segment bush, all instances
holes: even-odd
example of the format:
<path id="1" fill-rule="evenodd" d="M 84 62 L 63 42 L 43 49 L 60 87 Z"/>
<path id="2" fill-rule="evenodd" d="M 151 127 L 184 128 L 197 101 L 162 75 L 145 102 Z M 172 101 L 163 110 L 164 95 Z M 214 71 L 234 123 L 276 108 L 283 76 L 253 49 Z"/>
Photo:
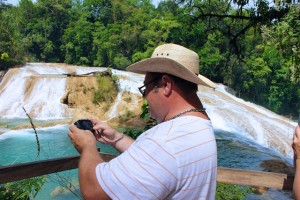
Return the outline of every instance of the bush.
<path id="1" fill-rule="evenodd" d="M 14 182 L 8 183 L 4 185 L 0 185 L 0 199 L 8 199 L 21 200 L 25 200 L 34 199 L 34 198 L 41 189 L 46 180 L 46 176 L 42 176 L 40 177 L 32 178 Z"/>
<path id="2" fill-rule="evenodd" d="M 240 200 L 245 199 L 246 195 L 252 193 L 252 191 L 251 187 L 242 186 L 238 185 L 229 184 L 221 183 L 217 183 L 217 190 L 215 199 L 218 200 Z"/>
<path id="3" fill-rule="evenodd" d="M 124 69 L 131 64 L 131 63 L 129 59 L 125 57 L 120 54 L 116 56 L 113 61 L 114 61 L 115 68 L 118 69 Z"/>
<path id="4" fill-rule="evenodd" d="M 93 103 L 96 104 L 103 102 L 105 102 L 109 104 L 113 102 L 116 97 L 118 93 L 118 88 L 117 79 L 114 78 L 109 76 L 103 76 L 99 75 L 98 77 L 97 75 L 97 82 L 98 88 L 95 92 L 93 98 Z"/>

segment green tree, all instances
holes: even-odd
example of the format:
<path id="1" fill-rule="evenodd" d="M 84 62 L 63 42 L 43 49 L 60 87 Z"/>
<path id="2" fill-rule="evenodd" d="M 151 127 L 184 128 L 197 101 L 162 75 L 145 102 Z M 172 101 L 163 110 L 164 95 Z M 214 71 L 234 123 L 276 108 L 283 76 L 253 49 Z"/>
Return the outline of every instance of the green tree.
<path id="1" fill-rule="evenodd" d="M 21 14 L 23 21 L 22 25 L 23 29 L 22 33 L 24 38 L 24 44 L 25 44 L 29 54 L 33 56 L 36 60 L 40 61 L 51 62 L 63 62 L 63 55 L 61 52 L 60 47 L 62 44 L 62 36 L 67 25 L 70 19 L 68 9 L 70 9 L 72 5 L 72 0 L 39 0 L 34 4 L 29 0 L 21 0 L 20 3 Z"/>
<path id="2" fill-rule="evenodd" d="M 299 102 L 300 98 L 298 89 L 300 84 L 299 46 L 300 38 L 297 33 L 300 31 L 299 10 L 299 5 L 292 5 L 287 14 L 281 21 L 270 26 L 262 26 L 262 30 L 263 42 L 261 46 L 263 50 L 263 55 L 269 66 L 271 66 L 272 72 L 271 80 L 269 85 L 268 102 L 269 103 L 264 105 L 276 112 L 284 114 L 292 114 L 296 117 L 300 110 L 300 106 Z"/>
<path id="3" fill-rule="evenodd" d="M 120 69 L 123 69 L 131 63 L 132 63 L 132 58 L 134 54 L 140 52 L 144 52 L 146 45 L 141 41 L 142 33 L 146 28 L 146 22 L 152 18 L 151 14 L 153 9 L 154 9 L 153 5 L 149 4 L 149 1 L 128 1 L 125 5 L 123 1 L 116 0 L 112 1 L 112 5 L 111 14 L 113 18 L 112 23 L 107 24 L 98 22 L 95 29 L 93 45 L 94 43 L 94 50 L 96 57 L 94 65 L 109 66 Z M 145 10 L 139 8 L 139 6 L 145 8 Z"/>
<path id="4" fill-rule="evenodd" d="M 221 39 L 222 38 L 219 32 L 216 32 L 212 33 L 207 36 L 207 40 L 199 52 L 200 60 L 200 72 L 204 74 L 211 79 L 216 81 L 219 82 L 223 82 L 223 77 L 220 77 L 223 64 L 222 64 L 225 60 L 225 55 L 222 54 L 222 50 L 218 48 L 221 47 L 222 42 Z"/>
<path id="5" fill-rule="evenodd" d="M 289 69 L 290 71 L 289 75 L 289 79 L 294 82 L 300 82 L 300 38 L 299 34 L 300 28 L 300 18 L 299 20 L 300 12 L 300 4 L 296 5 L 292 5 L 289 11 L 282 21 L 269 27 L 263 26 L 263 34 L 265 42 L 269 44 L 273 44 L 276 48 L 280 55 L 286 60 L 286 64 L 290 65 Z"/>
<path id="6" fill-rule="evenodd" d="M 255 58 L 251 59 L 248 59 L 245 66 L 247 69 L 247 74 L 248 78 L 244 80 L 243 85 L 243 89 L 247 94 L 251 95 L 251 99 L 255 101 L 256 102 L 263 102 L 264 96 L 267 90 L 268 86 L 268 81 L 271 70 L 266 63 L 263 58 Z"/>
<path id="7" fill-rule="evenodd" d="M 258 28 L 262 25 L 267 24 L 271 24 L 279 20 L 289 12 L 289 5 L 293 3 L 289 1 L 276 1 L 276 3 L 270 6 L 267 0 L 250 1 L 246 0 L 242 1 L 238 0 L 230 1 L 225 1 L 211 0 L 207 1 L 195 0 L 176 0 L 175 2 L 182 6 L 186 7 L 187 11 L 190 15 L 189 25 L 199 21 L 204 21 L 208 26 L 208 30 L 220 30 L 224 36 L 228 39 L 229 50 L 238 55 L 238 58 L 241 59 L 244 52 L 242 48 L 241 38 L 250 28 Z"/>
<path id="8" fill-rule="evenodd" d="M 21 44 L 21 39 L 18 27 L 19 18 L 18 15 L 18 11 L 13 6 L 4 4 L 3 1 L 0 4 L 0 18 L 1 16 L 0 25 L 0 70 L 4 70 L 11 66 L 15 65 L 21 62 L 22 58 L 24 54 L 24 49 Z"/>
<path id="9" fill-rule="evenodd" d="M 77 21 L 69 23 L 68 28 L 65 29 L 65 32 L 63 36 L 63 43 L 61 47 L 61 48 L 64 53 L 65 57 L 65 61 L 66 63 L 70 63 L 78 65 L 87 65 L 89 66 L 93 64 L 93 61 L 92 48 L 94 24 L 88 21 L 88 17 L 84 13 Z"/>

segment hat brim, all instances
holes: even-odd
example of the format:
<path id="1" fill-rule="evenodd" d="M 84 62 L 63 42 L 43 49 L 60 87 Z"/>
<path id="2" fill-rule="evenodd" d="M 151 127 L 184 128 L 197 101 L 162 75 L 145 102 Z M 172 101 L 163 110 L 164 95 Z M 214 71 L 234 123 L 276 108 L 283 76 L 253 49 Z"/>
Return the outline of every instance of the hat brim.
<path id="1" fill-rule="evenodd" d="M 141 74 L 145 74 L 148 72 L 166 73 L 169 74 L 179 77 L 185 80 L 189 81 L 198 85 L 202 85 L 207 86 L 212 88 L 216 88 L 216 84 L 211 81 L 207 78 L 199 74 L 198 76 L 187 68 L 182 65 L 179 63 L 171 59 L 161 57 L 158 57 L 154 58 L 149 58 L 138 62 L 131 65 L 126 68 L 127 71 L 129 71 Z"/>

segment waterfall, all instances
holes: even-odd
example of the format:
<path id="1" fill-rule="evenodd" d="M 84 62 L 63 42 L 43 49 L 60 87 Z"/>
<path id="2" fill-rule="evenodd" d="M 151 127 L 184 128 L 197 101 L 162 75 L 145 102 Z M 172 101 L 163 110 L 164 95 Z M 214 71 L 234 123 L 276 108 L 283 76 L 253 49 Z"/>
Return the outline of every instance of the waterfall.
<path id="1" fill-rule="evenodd" d="M 30 64 L 18 69 L 17 68 L 11 69 L 5 75 L 0 85 L 0 113 L 2 117 L 17 118 L 25 118 L 26 114 L 22 107 L 24 107 L 33 118 L 46 119 L 71 117 L 71 114 L 67 106 L 60 102 L 61 97 L 64 95 L 66 86 L 66 76 L 61 75 L 69 72 L 62 68 L 58 68 L 46 65 L 42 67 L 38 64 Z"/>
<path id="2" fill-rule="evenodd" d="M 112 70 L 113 75 L 118 76 L 119 92 L 116 99 L 114 104 L 110 110 L 108 115 L 109 119 L 111 119 L 118 116 L 118 105 L 121 103 L 122 99 L 122 94 L 125 92 L 131 93 L 136 95 L 141 96 L 141 95 L 138 89 L 139 86 L 142 85 L 144 78 L 144 76 L 142 75 L 130 72 L 117 70 Z M 137 105 L 138 103 L 134 104 Z"/>
<path id="3" fill-rule="evenodd" d="M 286 118 L 250 102 L 247 102 L 242 99 L 236 97 L 227 92 L 224 85 L 219 84 L 215 90 L 204 87 L 200 87 L 199 92 L 199 96 L 207 110 L 207 112 L 211 119 L 214 129 L 218 129 L 227 132 L 236 133 L 253 140 L 260 145 L 274 150 L 286 156 L 291 160 L 293 156 L 293 151 L 291 147 L 291 143 L 296 123 Z"/>
<path id="4" fill-rule="evenodd" d="M 98 71 L 105 71 L 107 68 L 82 67 L 62 64 L 30 63 L 23 67 L 10 69 L 3 78 L 0 84 L 0 113 L 3 118 L 26 118 L 26 115 L 21 107 L 25 108 L 32 118 L 44 119 L 72 118 L 72 113 L 69 107 L 61 102 L 62 97 L 66 94 L 66 75 L 71 73 L 82 74 Z M 227 92 L 224 85 L 219 84 L 216 89 L 211 89 L 200 85 L 198 94 L 212 122 L 214 129 L 239 134 L 243 137 L 249 138 L 264 147 L 271 148 L 291 160 L 293 153 L 290 145 L 296 123 L 288 119 L 278 115 L 264 108 L 236 97 Z M 119 78 L 119 94 L 114 104 L 110 109 L 108 114 L 109 118 L 118 117 L 118 105 L 122 100 L 122 94 L 126 92 L 134 94 L 139 98 L 141 97 L 138 90 L 139 86 L 143 85 L 144 75 L 112 69 L 112 73 Z"/>

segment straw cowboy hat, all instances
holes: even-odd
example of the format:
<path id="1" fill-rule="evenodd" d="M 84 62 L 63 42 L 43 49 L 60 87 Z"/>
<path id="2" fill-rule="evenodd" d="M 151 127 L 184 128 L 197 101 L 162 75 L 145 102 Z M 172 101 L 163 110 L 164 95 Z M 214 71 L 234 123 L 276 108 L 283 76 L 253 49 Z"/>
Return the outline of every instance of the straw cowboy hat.
<path id="1" fill-rule="evenodd" d="M 211 81 L 207 78 L 199 74 L 199 57 L 197 53 L 182 46 L 175 44 L 164 44 L 157 47 L 150 58 L 142 60 L 127 67 L 127 71 L 136 72 L 134 73 L 144 74 L 148 72 L 152 72 L 165 73 L 179 77 L 185 80 L 189 81 L 198 85 L 202 85 L 214 88 L 216 87 L 216 84 Z"/>

